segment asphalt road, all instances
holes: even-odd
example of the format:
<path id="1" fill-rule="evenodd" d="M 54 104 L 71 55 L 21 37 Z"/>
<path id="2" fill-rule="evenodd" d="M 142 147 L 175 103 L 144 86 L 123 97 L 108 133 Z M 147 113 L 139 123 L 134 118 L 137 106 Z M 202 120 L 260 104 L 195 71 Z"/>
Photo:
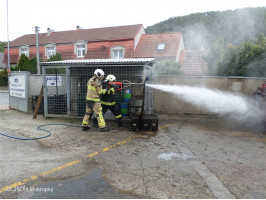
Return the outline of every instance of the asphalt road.
<path id="1" fill-rule="evenodd" d="M 142 132 L 137 133 L 130 131 L 128 127 L 118 128 L 113 121 L 107 121 L 107 125 L 112 129 L 110 133 L 101 133 L 94 127 L 87 132 L 83 132 L 78 128 L 62 126 L 54 126 L 46 127 L 53 133 L 49 138 L 35 141 L 22 141 L 0 136 L 0 168 L 1 172 L 0 177 L 0 198 L 113 198 L 198 198 L 231 198 L 253 198 L 257 199 L 266 198 L 266 166 L 266 134 L 262 132 L 259 126 L 252 127 L 240 125 L 221 119 L 208 116 L 183 116 L 159 115 L 159 128 L 158 134 Z M 0 111 L 0 131 L 14 136 L 37 137 L 47 134 L 36 130 L 37 125 L 53 123 L 64 123 L 80 125 L 82 119 L 61 119 L 55 118 L 43 119 L 41 114 L 33 121 L 32 115 L 13 110 Z"/>

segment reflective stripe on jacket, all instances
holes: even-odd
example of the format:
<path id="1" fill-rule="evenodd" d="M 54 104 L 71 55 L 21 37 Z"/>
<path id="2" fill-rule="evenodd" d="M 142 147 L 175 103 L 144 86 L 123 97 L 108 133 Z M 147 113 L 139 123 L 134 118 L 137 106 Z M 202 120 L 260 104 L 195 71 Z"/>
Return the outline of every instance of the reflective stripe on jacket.
<path id="1" fill-rule="evenodd" d="M 103 105 L 112 106 L 116 104 L 116 102 L 107 102 L 101 101 L 102 106 Z"/>

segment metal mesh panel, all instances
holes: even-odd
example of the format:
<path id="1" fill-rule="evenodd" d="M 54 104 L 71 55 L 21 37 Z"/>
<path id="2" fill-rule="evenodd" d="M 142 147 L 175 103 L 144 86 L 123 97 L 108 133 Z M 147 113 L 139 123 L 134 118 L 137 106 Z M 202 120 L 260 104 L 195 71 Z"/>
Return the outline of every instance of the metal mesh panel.
<path id="1" fill-rule="evenodd" d="M 44 72 L 46 72 L 45 83 L 46 81 L 45 88 L 45 96 L 44 96 L 46 108 L 46 114 L 47 116 L 58 115 L 67 115 L 67 82 L 66 69 L 60 68 L 49 68 Z"/>
<path id="2" fill-rule="evenodd" d="M 141 83 L 143 80 L 143 66 L 108 66 L 102 67 L 97 66 L 93 67 L 74 67 L 70 69 L 71 79 L 71 115 L 76 116 L 84 116 L 85 112 L 86 99 L 87 85 L 88 80 L 93 76 L 93 72 L 98 68 L 102 69 L 105 72 L 105 76 L 112 74 L 116 76 L 117 82 L 121 82 L 125 80 L 134 83 Z M 127 84 L 129 85 L 124 85 L 125 89 L 131 89 L 132 95 L 131 99 L 137 98 L 141 99 L 144 97 L 142 96 L 143 86 L 141 85 L 131 85 Z M 116 92 L 116 103 L 120 105 L 123 100 L 123 91 L 119 91 L 121 92 Z M 129 113 L 133 110 L 129 108 Z M 130 103 L 129 106 L 130 108 Z"/>

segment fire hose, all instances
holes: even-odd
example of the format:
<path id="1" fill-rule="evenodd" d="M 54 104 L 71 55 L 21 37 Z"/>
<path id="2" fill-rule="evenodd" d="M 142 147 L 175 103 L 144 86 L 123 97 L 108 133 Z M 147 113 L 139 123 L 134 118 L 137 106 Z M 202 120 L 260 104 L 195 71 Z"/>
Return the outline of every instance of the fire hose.
<path id="1" fill-rule="evenodd" d="M 122 82 L 110 82 L 108 83 L 109 87 L 113 87 L 111 86 L 114 85 L 119 86 L 119 88 L 115 90 L 118 91 L 119 91 L 123 89 L 124 88 L 130 87 L 132 85 L 145 85 L 146 81 L 150 80 L 149 79 L 149 77 L 147 76 L 144 81 L 145 82 L 139 83 L 133 83 L 127 80 L 123 80 Z"/>
<path id="2" fill-rule="evenodd" d="M 37 140 L 46 138 L 50 136 L 51 136 L 52 133 L 48 130 L 41 127 L 50 126 L 56 126 L 60 125 L 60 126 L 64 125 L 62 126 L 76 127 L 80 128 L 83 126 L 75 125 L 60 123 L 56 123 L 54 124 L 46 124 L 38 126 L 37 129 L 39 131 L 43 131 L 48 133 L 47 135 L 40 137 L 29 138 L 25 138 L 17 137 L 5 134 L 0 132 L 0 135 L 14 139 L 21 140 Z"/>

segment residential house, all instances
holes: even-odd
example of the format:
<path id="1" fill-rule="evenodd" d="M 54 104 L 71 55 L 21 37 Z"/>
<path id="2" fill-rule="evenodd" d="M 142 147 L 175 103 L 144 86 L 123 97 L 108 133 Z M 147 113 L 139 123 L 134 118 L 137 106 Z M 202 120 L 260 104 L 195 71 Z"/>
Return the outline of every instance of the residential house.
<path id="1" fill-rule="evenodd" d="M 123 26 L 89 29 L 80 29 L 78 26 L 76 30 L 55 32 L 48 28 L 46 33 L 39 33 L 39 44 L 40 60 L 47 61 L 52 54 L 61 53 L 63 60 L 76 59 L 97 59 L 120 58 L 131 58 L 137 45 L 141 35 L 145 33 L 143 25 L 140 24 L 136 25 Z M 16 39 L 10 43 L 10 61 L 11 65 L 17 64 L 22 53 L 23 53 L 30 58 L 36 57 L 36 38 L 34 33 L 29 35 L 25 35 Z M 5 56 L 4 62 L 7 63 L 7 56 Z M 5 47 L 5 55 L 7 55 L 7 50 Z"/>
<path id="2" fill-rule="evenodd" d="M 207 69 L 207 64 L 204 58 L 207 55 L 208 51 L 206 50 L 182 50 L 180 56 L 179 62 L 181 63 L 181 69 L 184 73 L 185 75 L 190 76 L 204 76 Z"/>
<path id="3" fill-rule="evenodd" d="M 200 76 L 204 75 L 204 71 L 207 70 L 207 65 L 203 58 L 207 54 L 207 50 L 201 50 L 195 51 L 189 50 L 185 50 L 183 41 L 182 37 L 182 33 L 178 33 L 174 32 L 175 33 L 151 34 L 143 34 L 135 51 L 133 57 L 137 58 L 154 57 L 158 60 L 172 59 L 181 64 L 181 69 L 185 75 L 192 76 Z"/>
<path id="4" fill-rule="evenodd" d="M 154 57 L 158 60 L 169 59 L 174 60 L 179 63 L 180 53 L 183 49 L 184 51 L 184 43 L 182 37 L 182 33 L 164 33 L 162 34 L 144 34 L 142 35 L 140 40 L 134 53 L 133 57 L 136 58 Z"/>
<path id="5" fill-rule="evenodd" d="M 39 33 L 39 43 L 40 61 L 46 61 L 53 55 L 60 53 L 63 60 L 92 59 L 109 59 L 138 58 L 154 57 L 158 60 L 167 59 L 171 59 L 181 63 L 184 70 L 185 59 L 191 59 L 184 57 L 185 51 L 182 33 L 178 32 L 158 34 L 146 34 L 142 24 L 135 25 L 99 28 L 89 29 L 81 29 L 78 25 L 75 30 L 56 32 L 49 28 L 48 28 L 46 33 Z M 36 38 L 35 34 L 29 34 L 18 38 L 11 42 L 10 43 L 10 64 L 15 66 L 18 62 L 21 54 L 23 53 L 30 58 L 36 57 Z M 5 48 L 5 54 L 4 63 L 7 63 L 7 48 Z M 201 76 L 202 72 L 197 72 L 198 68 L 195 73 Z"/>

